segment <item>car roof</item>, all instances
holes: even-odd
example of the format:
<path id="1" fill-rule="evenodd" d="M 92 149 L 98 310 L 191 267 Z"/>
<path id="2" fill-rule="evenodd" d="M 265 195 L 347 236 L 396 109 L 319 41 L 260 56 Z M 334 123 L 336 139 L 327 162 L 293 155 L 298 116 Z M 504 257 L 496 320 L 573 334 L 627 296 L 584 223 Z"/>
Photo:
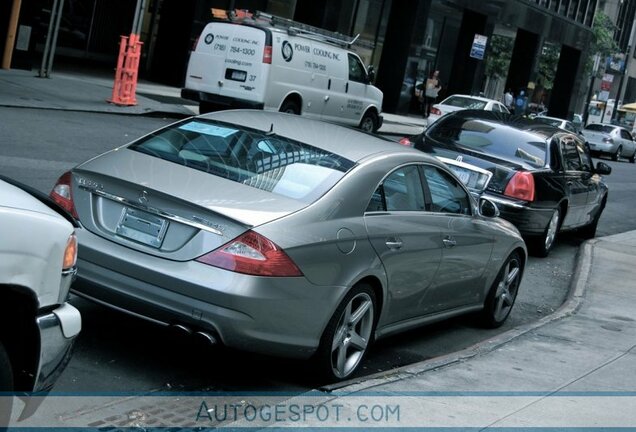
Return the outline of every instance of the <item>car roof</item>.
<path id="1" fill-rule="evenodd" d="M 530 119 L 516 115 L 491 111 L 479 110 L 459 110 L 448 114 L 444 117 L 461 117 L 465 119 L 469 119 L 480 120 L 497 123 L 504 127 L 521 132 L 530 133 L 541 139 L 546 140 L 559 133 L 570 133 L 560 128 L 543 123 L 535 122 Z"/>
<path id="2" fill-rule="evenodd" d="M 446 100 L 452 97 L 461 97 L 473 99 L 482 101 L 487 102 L 495 102 L 500 103 L 499 101 L 479 96 L 468 95 L 462 94 L 455 94 L 448 96 L 445 100 Z"/>
<path id="3" fill-rule="evenodd" d="M 544 119 L 560 121 L 564 122 L 569 120 L 564 119 L 556 117 L 546 116 L 540 115 L 535 118 L 540 119 Z"/>
<path id="4" fill-rule="evenodd" d="M 198 117 L 202 118 L 235 124 L 244 127 L 260 130 L 266 133 L 271 133 L 304 143 L 333 153 L 355 162 L 374 154 L 399 151 L 411 151 L 415 154 L 422 154 L 420 152 L 401 145 L 394 141 L 375 135 L 369 134 L 353 128 L 311 119 L 296 115 L 283 113 L 257 110 L 226 110 L 205 114 Z"/>

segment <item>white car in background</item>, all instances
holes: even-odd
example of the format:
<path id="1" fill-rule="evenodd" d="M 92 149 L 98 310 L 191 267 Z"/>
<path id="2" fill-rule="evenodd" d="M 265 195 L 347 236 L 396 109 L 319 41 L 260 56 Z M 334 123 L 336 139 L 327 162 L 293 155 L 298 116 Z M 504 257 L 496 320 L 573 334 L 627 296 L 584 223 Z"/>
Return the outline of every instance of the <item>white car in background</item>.
<path id="1" fill-rule="evenodd" d="M 10 395 L 34 392 L 48 392 L 68 363 L 73 342 L 81 328 L 81 317 L 79 311 L 67 302 L 70 286 L 76 274 L 77 242 L 74 231 L 78 224 L 44 194 L 0 176 L 0 303 L 2 310 L 0 317 L 0 431 L 8 425 L 14 398 Z M 27 398 L 20 419 L 26 418 L 33 414 L 44 398 Z"/>
<path id="2" fill-rule="evenodd" d="M 465 109 L 480 110 L 484 110 L 504 113 L 508 114 L 509 111 L 504 104 L 496 100 L 475 96 L 457 94 L 448 97 L 438 104 L 433 105 L 428 120 L 428 126 L 432 125 L 432 124 L 445 114 L 456 111 Z"/>

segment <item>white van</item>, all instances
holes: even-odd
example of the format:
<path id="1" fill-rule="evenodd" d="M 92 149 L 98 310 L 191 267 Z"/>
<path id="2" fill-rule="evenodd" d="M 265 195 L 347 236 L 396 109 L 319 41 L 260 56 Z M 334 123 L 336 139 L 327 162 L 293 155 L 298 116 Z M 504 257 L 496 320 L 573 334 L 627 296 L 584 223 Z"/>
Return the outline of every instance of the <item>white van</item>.
<path id="1" fill-rule="evenodd" d="M 232 15 L 229 20 L 216 20 L 208 24 L 203 31 L 190 58 L 182 97 L 199 102 L 201 114 L 218 108 L 245 107 L 286 112 L 356 126 L 367 131 L 376 131 L 382 124 L 381 110 L 383 95 L 381 91 L 371 84 L 373 73 L 368 73 L 361 60 L 356 54 L 346 49 L 353 41 L 344 41 L 333 34 L 289 20 L 257 12 L 238 18 Z"/>

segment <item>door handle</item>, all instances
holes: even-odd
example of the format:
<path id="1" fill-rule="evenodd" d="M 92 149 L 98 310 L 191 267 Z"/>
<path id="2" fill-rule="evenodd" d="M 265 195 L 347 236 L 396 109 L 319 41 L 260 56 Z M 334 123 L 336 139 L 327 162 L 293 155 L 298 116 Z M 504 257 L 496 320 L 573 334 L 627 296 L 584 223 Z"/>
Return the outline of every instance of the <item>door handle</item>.
<path id="1" fill-rule="evenodd" d="M 388 238 L 385 243 L 389 249 L 396 250 L 402 249 L 403 243 L 400 238 Z"/>
<path id="2" fill-rule="evenodd" d="M 328 90 L 332 89 L 331 88 L 331 79 L 329 79 L 328 82 Z"/>
<path id="3" fill-rule="evenodd" d="M 348 93 L 349 84 L 347 81 L 345 88 L 345 92 Z"/>
<path id="4" fill-rule="evenodd" d="M 447 236 L 443 239 L 443 243 L 446 248 L 452 248 L 456 246 L 457 242 L 451 236 Z"/>

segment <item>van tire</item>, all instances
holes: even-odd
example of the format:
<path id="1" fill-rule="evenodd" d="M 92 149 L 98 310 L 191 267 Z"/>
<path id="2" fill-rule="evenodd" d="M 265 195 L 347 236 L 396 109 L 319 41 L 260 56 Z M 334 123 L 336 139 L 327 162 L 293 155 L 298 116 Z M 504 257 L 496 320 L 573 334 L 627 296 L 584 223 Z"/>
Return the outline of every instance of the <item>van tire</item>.
<path id="1" fill-rule="evenodd" d="M 301 114 L 300 113 L 300 108 L 297 102 L 293 100 L 289 99 L 287 99 L 282 105 L 280 109 L 280 112 L 297 115 Z"/>
<path id="2" fill-rule="evenodd" d="M 374 133 L 378 130 L 378 117 L 376 113 L 372 111 L 367 111 L 364 115 L 360 123 L 359 128 L 365 132 Z"/>

